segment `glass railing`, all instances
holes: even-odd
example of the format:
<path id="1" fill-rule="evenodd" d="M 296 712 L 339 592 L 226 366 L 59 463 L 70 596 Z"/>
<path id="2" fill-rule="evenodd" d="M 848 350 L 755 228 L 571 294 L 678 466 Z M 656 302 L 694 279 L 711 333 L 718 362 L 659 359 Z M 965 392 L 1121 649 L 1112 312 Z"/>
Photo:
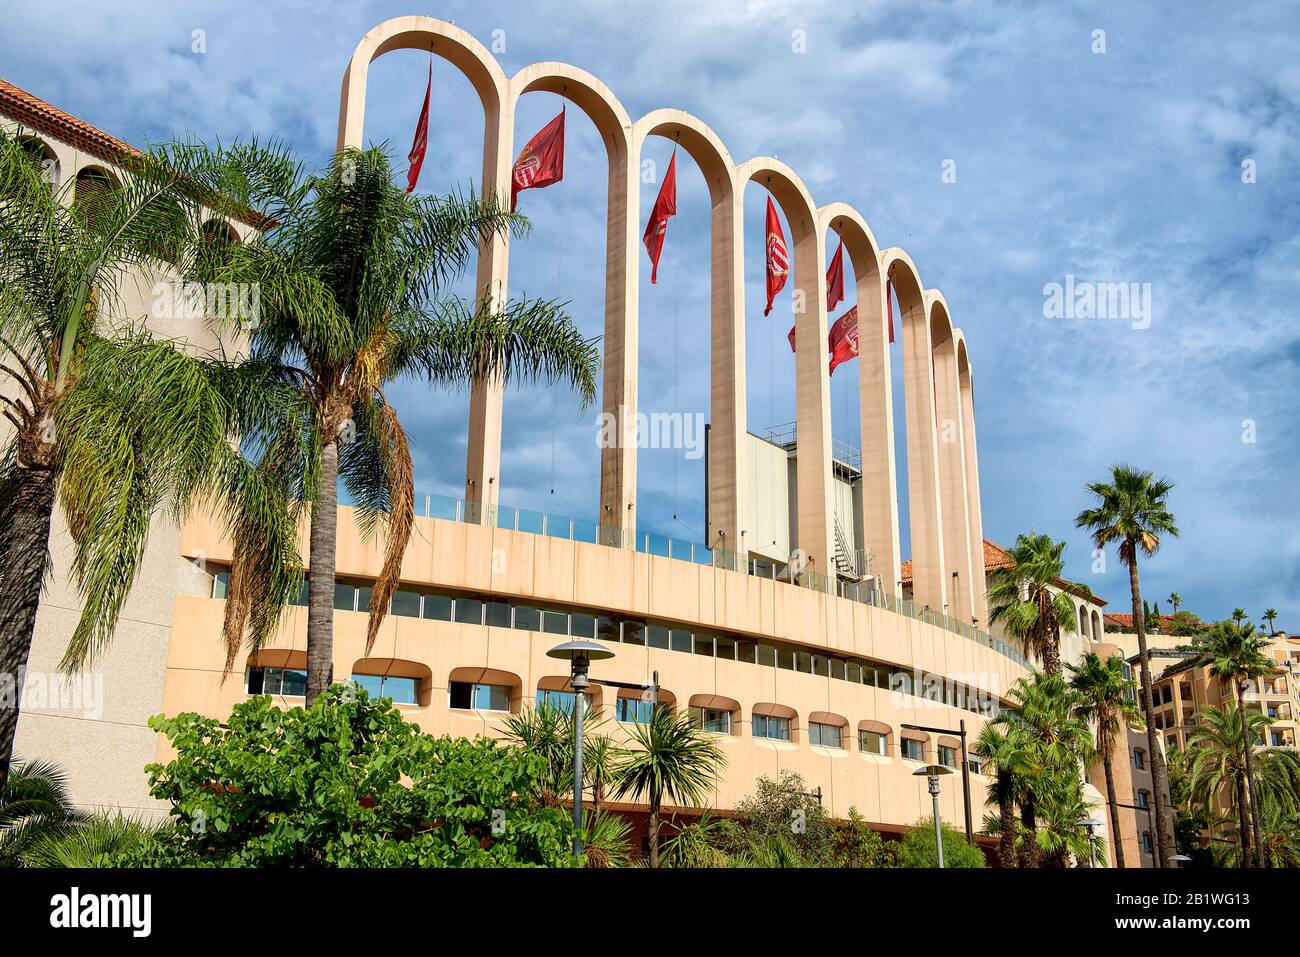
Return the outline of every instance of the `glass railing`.
<path id="1" fill-rule="evenodd" d="M 973 625 L 880 590 L 871 581 L 853 582 L 807 569 L 800 571 L 778 562 L 751 557 L 660 534 L 622 528 L 545 512 L 497 505 L 494 515 L 487 515 L 483 504 L 435 494 L 416 494 L 416 512 L 427 517 L 474 524 L 488 524 L 503 529 L 574 541 L 631 549 L 646 554 L 739 572 L 838 596 L 923 621 L 983 645 L 1027 668 L 1032 666 L 1016 648 Z"/>

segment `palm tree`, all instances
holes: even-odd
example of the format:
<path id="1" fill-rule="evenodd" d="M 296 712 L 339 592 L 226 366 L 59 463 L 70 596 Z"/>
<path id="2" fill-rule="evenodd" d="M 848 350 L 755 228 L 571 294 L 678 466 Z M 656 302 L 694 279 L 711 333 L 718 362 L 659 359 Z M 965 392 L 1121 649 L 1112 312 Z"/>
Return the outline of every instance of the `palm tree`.
<path id="1" fill-rule="evenodd" d="M 1091 866 L 1092 854 L 1096 854 L 1099 860 L 1105 862 L 1106 844 L 1104 838 L 1095 836 L 1090 840 L 1085 826 L 1078 823 L 1094 813 L 1083 792 L 1083 784 L 1077 765 L 1058 768 L 1039 784 L 1039 808 L 1043 824 L 1037 835 L 1051 867 L 1068 868 L 1071 857 L 1077 862 L 1086 862 Z"/>
<path id="2" fill-rule="evenodd" d="M 985 773 L 994 777 L 994 786 L 988 790 L 985 804 L 998 807 L 998 856 L 1000 865 L 1005 868 L 1015 868 L 1018 861 L 1016 812 L 1018 804 L 1026 790 L 1026 781 L 1035 770 L 1030 745 L 1023 729 L 1017 726 L 1002 727 L 990 722 L 983 725 L 973 749 L 985 761 Z"/>
<path id="3" fill-rule="evenodd" d="M 151 840 L 160 827 L 116 812 L 112 817 L 97 813 L 58 833 L 47 834 L 33 844 L 23 856 L 23 865 L 27 867 L 84 869 L 120 866 L 123 861 Z"/>
<path id="4" fill-rule="evenodd" d="M 1275 636 L 1277 633 L 1275 626 L 1275 622 L 1278 615 L 1277 610 L 1273 608 L 1268 608 L 1262 616 L 1263 620 L 1269 623 L 1269 633 L 1270 637 Z"/>
<path id="5" fill-rule="evenodd" d="M 1015 546 L 1008 552 L 1010 563 L 989 573 L 988 603 L 990 624 L 1001 622 L 1004 631 L 1010 638 L 1021 642 L 1026 656 L 1039 655 L 1047 674 L 1060 674 L 1060 635 L 1063 629 L 1075 630 L 1075 605 L 1071 598 L 1089 598 L 1092 592 L 1085 586 L 1063 580 L 1065 543 L 1032 532 L 1018 537 Z"/>
<path id="6" fill-rule="evenodd" d="M 89 663 L 111 640 L 125 599 L 138 574 L 154 512 L 167 507 L 177 519 L 194 499 L 210 491 L 217 477 L 239 474 L 238 456 L 228 440 L 267 412 L 266 397 L 254 368 L 187 354 L 119 315 L 120 291 L 130 275 L 184 273 L 195 257 L 213 244 L 199 223 L 205 214 L 177 156 L 165 149 L 122 159 L 123 183 L 77 194 L 74 180 L 55 190 L 33 163 L 24 143 L 0 131 L 0 345 L 0 408 L 13 431 L 0 444 L 0 673 L 19 676 L 25 672 L 48 562 L 51 521 L 57 497 L 73 544 L 71 575 L 84 605 L 60 664 L 69 671 Z M 19 709 L 0 708 L 0 787 L 8 774 Z"/>
<path id="7" fill-rule="evenodd" d="M 1021 795 L 1021 822 L 1025 830 L 1024 849 L 1025 866 L 1039 868 L 1043 846 L 1038 834 L 1038 812 L 1047 790 L 1054 786 L 1054 776 L 1066 773 L 1078 777 L 1080 763 L 1087 763 L 1092 757 L 1092 735 L 1086 722 L 1076 716 L 1074 693 L 1061 676 L 1035 672 L 1031 679 L 1021 678 L 1007 691 L 1011 706 L 1003 709 L 992 722 L 1003 727 L 1020 729 L 1026 737 L 1033 770 L 1026 780 Z"/>
<path id="8" fill-rule="evenodd" d="M 1275 867 L 1290 868 L 1300 867 L 1300 815 L 1277 804 L 1266 804 L 1262 812 L 1261 829 L 1265 854 Z"/>
<path id="9" fill-rule="evenodd" d="M 295 523 L 304 507 L 310 512 L 306 703 L 309 707 L 332 679 L 337 499 L 340 478 L 358 507 L 363 532 L 386 531 L 382 566 L 370 596 L 367 647 L 372 646 L 394 590 L 414 521 L 412 464 L 408 439 L 384 390 L 405 376 L 420 376 L 433 385 L 463 387 L 478 379 L 566 384 L 587 404 L 595 397 L 599 353 L 553 301 L 503 302 L 491 291 L 473 305 L 447 296 L 447 286 L 461 275 L 481 243 L 500 233 L 522 234 L 528 222 L 489 198 L 411 196 L 393 184 L 391 163 L 382 148 L 341 150 L 322 174 L 308 175 L 282 152 L 250 145 L 217 154 L 206 187 L 263 211 L 272 224 L 250 241 L 203 260 L 198 278 L 213 282 L 259 284 L 261 317 L 249 337 L 249 353 L 295 385 L 299 416 L 244 438 L 258 452 L 259 475 L 279 478 L 289 517 Z M 301 564 L 292 550 L 262 547 L 266 516 L 235 509 L 230 519 L 235 558 L 230 577 L 224 633 L 229 670 L 245 635 L 254 649 L 269 636 L 288 595 L 278 587 L 301 579 Z"/>
<path id="10" fill-rule="evenodd" d="M 630 726 L 630 737 L 635 749 L 630 750 L 620 766 L 615 794 L 616 799 L 630 794 L 638 798 L 644 795 L 649 809 L 648 835 L 651 868 L 659 867 L 659 838 L 661 805 L 665 798 L 680 806 L 701 807 L 726 763 L 726 758 L 709 733 L 698 728 L 689 712 L 676 712 L 664 707 L 655 707 L 646 723 L 638 722 Z"/>
<path id="11" fill-rule="evenodd" d="M 25 762 L 14 761 L 0 797 L 0 867 L 17 867 L 34 846 L 46 839 L 64 834 L 83 817 L 69 797 L 66 775 L 60 767 L 50 762 L 40 761 Z"/>
<path id="12" fill-rule="evenodd" d="M 1244 757 L 1249 748 L 1243 746 L 1263 733 L 1271 719 L 1252 708 L 1244 712 L 1249 733 L 1244 733 L 1241 707 L 1231 705 L 1226 708 L 1204 708 L 1196 715 L 1196 725 L 1188 734 L 1189 780 L 1190 791 L 1206 804 L 1210 804 L 1216 794 L 1225 793 L 1238 819 L 1242 851 L 1242 867 L 1251 867 L 1252 829 L 1249 816 L 1249 802 Z"/>
<path id="13" fill-rule="evenodd" d="M 1218 623 L 1207 632 L 1197 637 L 1194 643 L 1201 660 L 1209 663 L 1211 672 L 1223 681 L 1230 683 L 1235 690 L 1238 708 L 1245 712 L 1244 695 L 1247 683 L 1272 672 L 1275 664 L 1264 651 L 1269 642 L 1257 635 L 1254 625 L 1249 622 L 1223 622 Z M 1253 839 L 1257 851 L 1262 848 L 1259 824 L 1259 806 L 1253 766 L 1254 737 L 1243 739 L 1242 746 Z M 1266 866 L 1262 858 L 1257 857 L 1256 864 L 1261 867 Z"/>
<path id="14" fill-rule="evenodd" d="M 1247 614 L 1244 609 L 1239 607 L 1234 609 L 1231 615 L 1231 618 L 1233 622 L 1239 625 L 1245 619 Z"/>
<path id="15" fill-rule="evenodd" d="M 600 812 L 607 792 L 617 779 L 619 764 L 625 753 L 608 735 L 594 734 L 588 736 L 584 734 L 583 764 L 585 783 L 591 790 L 593 812 Z"/>
<path id="16" fill-rule="evenodd" d="M 1104 660 L 1094 652 L 1086 652 L 1079 664 L 1068 666 L 1070 684 L 1076 695 L 1074 713 L 1096 727 L 1096 751 L 1101 757 L 1104 769 L 1111 830 L 1118 869 L 1125 866 L 1122 840 L 1118 839 L 1120 833 L 1119 810 L 1113 770 L 1113 756 L 1115 740 L 1122 727 L 1140 727 L 1143 719 L 1135 701 L 1135 682 L 1125 674 L 1125 662 L 1121 656 L 1112 656 Z"/>
<path id="17" fill-rule="evenodd" d="M 1129 570 L 1132 612 L 1138 639 L 1142 684 L 1142 706 L 1148 734 L 1148 752 L 1151 757 L 1153 788 L 1156 793 L 1155 820 L 1157 830 L 1155 859 L 1158 867 L 1166 867 L 1172 852 L 1172 816 L 1168 801 L 1168 778 L 1155 724 L 1151 690 L 1152 679 L 1139 580 L 1139 555 L 1151 556 L 1159 549 L 1162 536 L 1178 537 L 1179 532 L 1175 518 L 1167 507 L 1167 498 L 1174 486 L 1167 478 L 1155 479 L 1152 473 L 1116 464 L 1111 470 L 1111 482 L 1090 482 L 1086 487 L 1098 500 L 1096 506 L 1081 511 L 1075 521 L 1077 527 L 1091 529 L 1095 546 L 1102 549 L 1116 543 L 1120 562 Z"/>
<path id="18" fill-rule="evenodd" d="M 1172 614 L 1176 615 L 1182 603 L 1182 599 L 1180 593 L 1174 592 L 1169 595 L 1169 600 L 1172 607 Z"/>

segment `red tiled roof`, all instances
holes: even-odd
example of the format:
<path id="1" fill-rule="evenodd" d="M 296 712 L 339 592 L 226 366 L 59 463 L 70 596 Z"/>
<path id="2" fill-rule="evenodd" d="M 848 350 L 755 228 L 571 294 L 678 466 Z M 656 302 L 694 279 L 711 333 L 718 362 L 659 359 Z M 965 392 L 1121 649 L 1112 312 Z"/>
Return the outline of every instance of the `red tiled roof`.
<path id="1" fill-rule="evenodd" d="M 1106 623 L 1113 624 L 1125 630 L 1133 630 L 1134 626 L 1133 615 L 1130 613 L 1104 613 L 1104 619 Z M 1161 630 L 1173 624 L 1176 620 L 1174 615 L 1164 614 L 1160 614 Z"/>
<path id="2" fill-rule="evenodd" d="M 0 77 L 0 117 L 8 117 L 35 131 L 60 140 L 111 165 L 121 165 L 125 158 L 143 156 L 142 151 L 20 88 Z M 242 221 L 256 228 L 263 228 L 268 221 L 265 216 L 255 211 L 248 211 L 237 217 Z"/>
<path id="3" fill-rule="evenodd" d="M 1001 546 L 984 538 L 983 543 L 984 566 L 986 574 L 996 569 L 1010 566 L 1012 562 L 1010 554 Z M 910 559 L 901 564 L 901 579 L 904 584 L 910 583 L 912 579 L 912 563 Z M 1093 603 L 1099 605 L 1106 605 L 1107 601 L 1093 594 L 1089 600 Z M 1067 580 L 1061 579 L 1056 583 L 1060 585 L 1071 584 Z"/>

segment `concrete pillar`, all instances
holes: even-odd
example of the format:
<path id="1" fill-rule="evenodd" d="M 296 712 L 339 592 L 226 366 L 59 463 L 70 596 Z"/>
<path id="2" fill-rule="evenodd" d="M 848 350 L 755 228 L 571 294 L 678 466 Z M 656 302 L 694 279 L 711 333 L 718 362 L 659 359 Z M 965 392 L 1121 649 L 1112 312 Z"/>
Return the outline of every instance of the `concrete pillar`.
<path id="1" fill-rule="evenodd" d="M 937 427 L 937 446 L 941 494 L 944 559 L 948 587 L 948 615 L 968 624 L 974 616 L 973 590 L 976 586 L 971 568 L 962 411 L 959 392 L 956 343 L 944 302 L 935 294 L 927 293 L 931 315 L 931 330 L 937 340 L 933 346 Z"/>
<path id="2" fill-rule="evenodd" d="M 958 341 L 958 370 L 963 429 L 966 492 L 972 572 L 972 616 L 977 619 L 981 628 L 987 629 L 987 587 L 985 575 L 979 468 L 977 449 L 973 389 L 973 377 L 964 336 L 958 329 L 955 334 Z"/>

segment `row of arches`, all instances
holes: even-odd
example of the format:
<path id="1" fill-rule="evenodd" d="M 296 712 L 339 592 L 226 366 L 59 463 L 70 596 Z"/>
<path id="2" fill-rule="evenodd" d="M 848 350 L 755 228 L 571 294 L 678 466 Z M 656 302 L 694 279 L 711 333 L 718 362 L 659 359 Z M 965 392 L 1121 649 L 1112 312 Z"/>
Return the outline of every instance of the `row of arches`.
<path id="1" fill-rule="evenodd" d="M 457 67 L 475 88 L 484 111 L 483 190 L 506 196 L 515 155 L 514 114 L 519 98 L 533 91 L 558 94 L 587 114 L 605 143 L 608 165 L 602 412 L 626 427 L 637 413 L 638 307 L 640 258 L 639 163 L 649 137 L 668 137 L 690 155 L 706 179 L 711 209 L 710 356 L 710 442 L 706 545 L 745 556 L 748 550 L 745 359 L 745 298 L 743 270 L 744 187 L 753 180 L 766 187 L 783 212 L 790 231 L 791 286 L 807 305 L 796 316 L 797 544 L 812 571 L 833 575 L 834 545 L 829 380 L 824 354 L 827 331 L 824 275 L 828 232 L 840 237 L 857 283 L 864 540 L 884 591 L 899 592 L 901 563 L 887 312 L 887 279 L 897 295 L 904 362 L 908 475 L 914 598 L 961 620 L 983 621 L 983 568 L 971 366 L 964 335 L 954 326 L 941 292 L 926 289 L 911 258 L 900 248 L 881 249 L 864 217 L 845 202 L 818 206 L 796 172 L 772 156 L 736 163 L 719 137 L 701 120 L 679 109 L 657 109 L 634 121 L 602 82 L 568 63 L 534 63 L 508 78 L 493 56 L 472 36 L 447 22 L 412 15 L 381 22 L 360 41 L 343 76 L 338 147 L 362 147 L 368 67 L 376 58 L 397 49 L 429 50 Z M 492 381 L 477 384 L 471 392 L 465 494 L 491 516 L 499 503 L 503 385 Z M 636 528 L 636 441 L 610 444 L 600 450 L 600 523 L 630 532 Z M 503 301 L 508 287 L 508 239 L 499 235 L 480 248 L 475 287 Z"/>

